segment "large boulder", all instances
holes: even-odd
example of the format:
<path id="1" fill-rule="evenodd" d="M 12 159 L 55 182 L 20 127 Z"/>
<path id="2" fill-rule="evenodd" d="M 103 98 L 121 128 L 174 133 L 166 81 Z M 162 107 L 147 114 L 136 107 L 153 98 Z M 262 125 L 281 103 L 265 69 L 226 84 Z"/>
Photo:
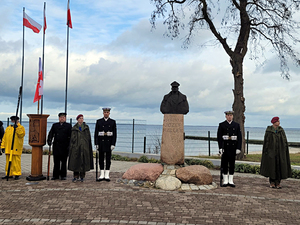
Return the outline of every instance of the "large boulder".
<path id="1" fill-rule="evenodd" d="M 131 167 L 123 174 L 122 179 L 135 180 L 154 181 L 156 180 L 163 171 L 163 167 L 161 164 L 153 163 L 141 163 L 143 164 L 138 164 Z"/>
<path id="2" fill-rule="evenodd" d="M 213 179 L 209 169 L 204 166 L 198 165 L 193 165 L 191 166 L 183 167 L 176 170 L 176 177 L 185 183 L 190 183 L 198 185 L 206 185 L 211 184 Z"/>
<path id="3" fill-rule="evenodd" d="M 161 176 L 156 180 L 155 187 L 158 188 L 165 190 L 175 190 L 181 187 L 181 181 L 175 177 L 171 176 Z"/>

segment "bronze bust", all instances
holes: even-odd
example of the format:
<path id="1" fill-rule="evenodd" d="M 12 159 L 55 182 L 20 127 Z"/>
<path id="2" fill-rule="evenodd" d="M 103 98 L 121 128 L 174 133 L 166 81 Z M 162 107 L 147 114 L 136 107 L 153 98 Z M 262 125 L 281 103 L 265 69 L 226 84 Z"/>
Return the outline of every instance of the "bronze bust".
<path id="1" fill-rule="evenodd" d="M 160 110 L 163 114 L 187 114 L 189 111 L 189 107 L 187 99 L 185 95 L 183 94 L 178 90 L 180 85 L 178 82 L 175 81 L 171 83 L 172 89 L 171 87 L 171 92 L 170 92 L 166 95 L 164 97 L 161 103 Z"/>

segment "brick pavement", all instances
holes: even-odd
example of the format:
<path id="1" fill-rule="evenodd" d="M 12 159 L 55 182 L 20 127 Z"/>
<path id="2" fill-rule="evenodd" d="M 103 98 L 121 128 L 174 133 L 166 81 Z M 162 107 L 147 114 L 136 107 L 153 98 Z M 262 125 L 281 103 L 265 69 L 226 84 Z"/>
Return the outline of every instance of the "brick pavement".
<path id="1" fill-rule="evenodd" d="M 29 182 L 24 178 L 30 174 L 30 155 L 22 155 L 22 162 L 23 174 L 20 180 L 0 180 L 0 224 L 105 224 L 109 225 L 118 224 L 178 225 L 211 224 L 300 224 L 300 197 L 300 180 L 290 179 L 282 181 L 283 189 L 279 190 L 268 188 L 268 179 L 255 175 L 236 174 L 234 180 L 237 186 L 236 188 L 218 188 L 211 190 L 185 191 L 167 191 L 155 189 L 150 189 L 115 183 L 126 169 L 135 163 L 112 161 L 111 182 L 95 182 L 95 171 L 88 172 L 85 182 L 71 183 L 72 173 L 68 172 L 68 180 Z M 0 155 L 0 176 L 4 176 L 4 157 Z M 218 183 L 219 175 L 213 175 L 214 182 Z M 212 174 L 218 174 L 218 171 L 212 171 Z M 43 161 L 46 169 L 47 160 Z"/>

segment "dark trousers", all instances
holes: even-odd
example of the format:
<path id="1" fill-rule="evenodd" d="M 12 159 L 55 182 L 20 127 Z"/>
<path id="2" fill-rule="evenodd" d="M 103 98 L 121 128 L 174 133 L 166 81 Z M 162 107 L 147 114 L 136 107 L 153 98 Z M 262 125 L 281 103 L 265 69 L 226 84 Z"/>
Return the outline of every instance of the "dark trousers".
<path id="1" fill-rule="evenodd" d="M 229 170 L 229 174 L 232 175 L 234 174 L 235 166 L 235 154 L 233 155 L 234 154 L 229 154 L 225 151 L 222 156 L 221 163 L 221 167 L 223 168 L 223 172 L 224 174 L 228 174 L 228 170 Z"/>
<path id="2" fill-rule="evenodd" d="M 275 185 L 279 185 L 281 181 L 280 179 L 273 179 L 269 178 L 270 185 L 272 183 L 274 183 Z"/>
<path id="3" fill-rule="evenodd" d="M 80 175 L 80 178 L 85 178 L 85 172 L 73 172 L 74 176 L 74 178 L 79 178 Z"/>
<path id="4" fill-rule="evenodd" d="M 59 175 L 62 178 L 67 176 L 67 157 L 69 156 L 54 155 L 53 157 L 54 161 L 53 176 L 55 178 L 59 178 Z"/>
<path id="5" fill-rule="evenodd" d="M 106 152 L 100 151 L 99 152 L 99 160 L 100 170 L 104 170 L 104 157 L 106 162 L 105 168 L 106 170 L 110 170 L 111 162 L 111 151 Z"/>

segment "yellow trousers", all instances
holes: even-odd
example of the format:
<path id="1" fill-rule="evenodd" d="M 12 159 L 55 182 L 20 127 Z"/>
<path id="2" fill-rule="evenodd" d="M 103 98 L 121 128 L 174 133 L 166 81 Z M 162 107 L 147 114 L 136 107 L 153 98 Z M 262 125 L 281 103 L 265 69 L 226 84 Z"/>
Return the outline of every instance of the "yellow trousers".
<path id="1" fill-rule="evenodd" d="M 21 155 L 14 155 L 13 154 L 12 159 L 9 175 L 10 176 L 20 176 L 21 174 Z M 6 168 L 5 166 L 6 176 L 7 174 L 8 167 L 10 155 L 8 154 L 6 154 Z"/>

